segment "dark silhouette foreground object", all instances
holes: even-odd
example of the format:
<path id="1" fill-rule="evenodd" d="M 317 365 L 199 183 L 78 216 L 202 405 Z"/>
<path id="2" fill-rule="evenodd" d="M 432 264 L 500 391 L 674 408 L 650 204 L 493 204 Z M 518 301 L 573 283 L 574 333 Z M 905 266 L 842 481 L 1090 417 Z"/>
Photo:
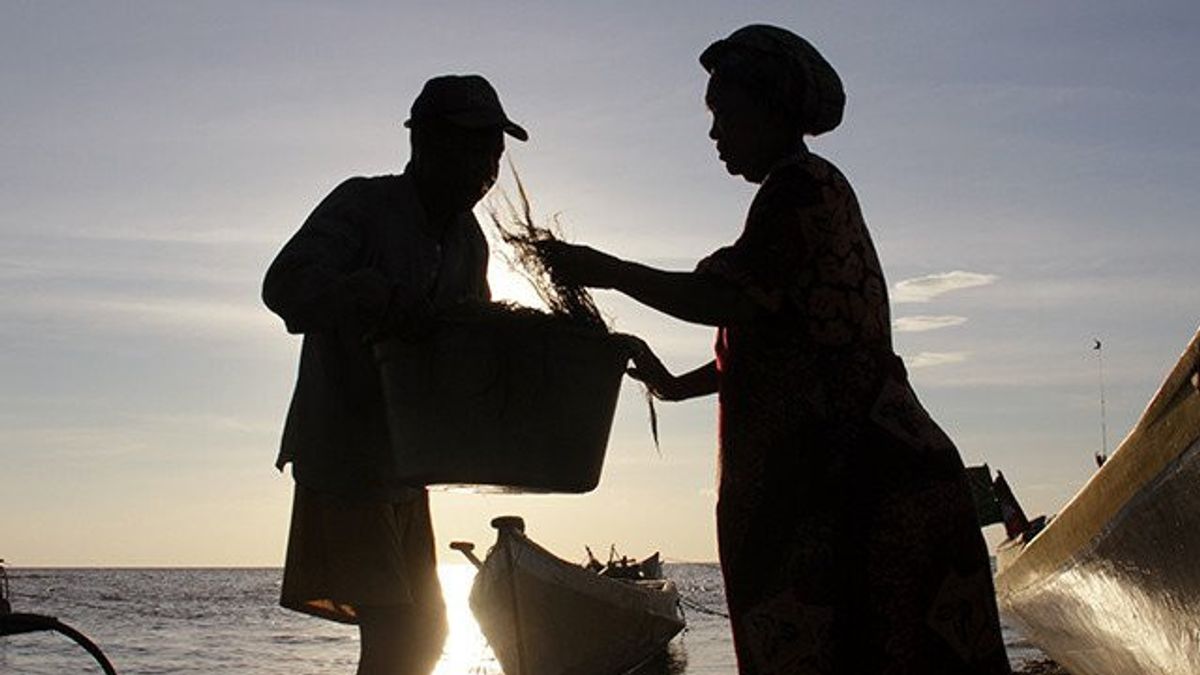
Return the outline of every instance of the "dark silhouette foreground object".
<path id="1" fill-rule="evenodd" d="M 77 630 L 53 617 L 29 613 L 0 614 L 0 636 L 6 636 L 45 631 L 61 633 L 87 651 L 102 669 L 106 675 L 116 675 L 117 671 L 98 646 L 82 633 Z"/>
<path id="2" fill-rule="evenodd" d="M 437 575 L 433 528 L 425 490 L 395 476 L 384 396 L 370 341 L 377 335 L 395 333 L 419 335 L 454 307 L 488 301 L 486 240 L 471 210 L 496 181 L 506 136 L 523 140 L 529 135 L 506 115 L 492 86 L 479 75 L 445 75 L 429 80 L 413 103 L 409 120 L 411 157 L 402 174 L 348 178 L 324 198 L 274 260 L 263 283 L 263 302 L 282 319 L 290 333 L 304 335 L 298 377 L 285 425 L 277 468 L 290 463 L 296 485 L 280 601 L 285 608 L 360 627 L 359 675 L 414 675 L 432 671 L 441 654 L 446 631 L 445 608 Z"/>
<path id="3" fill-rule="evenodd" d="M 709 77 L 705 99 L 713 119 L 709 135 L 727 172 L 759 185 L 739 239 L 699 262 L 693 271 L 659 270 L 586 247 L 550 242 L 542 245 L 547 266 L 563 280 L 588 287 L 613 289 L 677 319 L 717 328 L 715 359 L 681 376 L 674 375 L 648 350 L 634 351 L 632 375 L 663 401 L 719 394 L 720 481 L 717 520 L 719 550 L 740 675 L 797 672 L 875 674 L 892 671 L 946 675 L 1009 675 L 985 545 L 977 524 L 972 494 L 956 446 L 924 410 L 892 345 L 886 281 L 854 192 L 845 176 L 831 163 L 808 150 L 804 136 L 828 133 L 841 123 L 845 95 L 838 74 L 810 43 L 783 28 L 752 24 L 713 44 L 699 58 Z"/>
<path id="4" fill-rule="evenodd" d="M 79 631 L 53 617 L 30 613 L 13 613 L 11 606 L 7 573 L 3 565 L 4 560 L 0 560 L 0 636 L 7 636 L 46 631 L 59 633 L 70 639 L 88 652 L 107 675 L 116 675 L 116 670 L 97 645 Z"/>
<path id="5" fill-rule="evenodd" d="M 601 329 L 576 325 L 564 317 L 503 311 L 503 306 L 475 317 L 443 322 L 428 340 L 391 339 L 376 346 L 398 479 L 414 485 L 460 485 L 487 492 L 580 493 L 591 491 L 599 482 L 621 382 L 628 357 L 621 339 Z"/>

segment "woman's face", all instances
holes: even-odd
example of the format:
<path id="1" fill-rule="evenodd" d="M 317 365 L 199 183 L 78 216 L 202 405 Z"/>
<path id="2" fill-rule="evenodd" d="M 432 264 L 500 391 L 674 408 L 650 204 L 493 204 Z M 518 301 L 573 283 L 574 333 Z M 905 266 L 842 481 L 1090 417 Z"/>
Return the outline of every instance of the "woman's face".
<path id="1" fill-rule="evenodd" d="M 717 75 L 710 78 L 706 93 L 706 103 L 712 116 L 712 125 L 708 136 L 715 141 L 718 154 L 730 174 L 739 175 L 752 182 L 761 182 L 775 163 L 796 150 L 798 139 L 795 129 L 780 111 L 771 109 L 736 83 Z"/>

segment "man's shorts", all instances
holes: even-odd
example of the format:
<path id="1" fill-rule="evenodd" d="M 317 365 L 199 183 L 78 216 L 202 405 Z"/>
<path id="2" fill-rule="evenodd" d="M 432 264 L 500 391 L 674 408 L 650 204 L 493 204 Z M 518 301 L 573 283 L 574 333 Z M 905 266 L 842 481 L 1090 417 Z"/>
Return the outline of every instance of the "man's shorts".
<path id="1" fill-rule="evenodd" d="M 432 617 L 444 616 L 444 603 L 437 574 L 435 549 L 427 493 L 422 490 L 414 490 L 411 497 L 395 503 L 351 501 L 296 485 L 295 489 L 280 604 L 286 608 L 343 623 L 358 624 L 358 607 L 411 607 L 414 613 L 428 613 Z"/>

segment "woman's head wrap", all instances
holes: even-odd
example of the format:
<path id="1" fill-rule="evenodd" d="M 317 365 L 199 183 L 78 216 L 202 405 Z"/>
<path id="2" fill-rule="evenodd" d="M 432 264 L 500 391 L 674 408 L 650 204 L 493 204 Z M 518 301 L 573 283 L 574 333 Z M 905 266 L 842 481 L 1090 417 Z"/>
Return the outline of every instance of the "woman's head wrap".
<path id="1" fill-rule="evenodd" d="M 762 24 L 755 24 L 738 29 L 726 38 L 716 41 L 703 51 L 698 60 L 711 75 L 732 57 L 763 66 L 763 70 L 780 81 L 772 83 L 781 103 L 796 115 L 804 133 L 816 135 L 832 130 L 840 124 L 845 106 L 845 94 L 840 78 L 834 69 L 809 42 L 792 32 L 779 27 Z"/>

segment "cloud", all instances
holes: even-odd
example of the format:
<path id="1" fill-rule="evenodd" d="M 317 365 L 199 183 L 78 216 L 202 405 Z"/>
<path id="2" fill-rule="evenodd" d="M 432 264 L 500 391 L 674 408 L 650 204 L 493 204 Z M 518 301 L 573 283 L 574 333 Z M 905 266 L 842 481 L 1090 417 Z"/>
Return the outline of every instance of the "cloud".
<path id="1" fill-rule="evenodd" d="M 955 270 L 949 272 L 933 274 L 900 281 L 895 284 L 892 299 L 893 303 L 923 303 L 948 292 L 992 284 L 1000 278 L 996 275 Z"/>
<path id="2" fill-rule="evenodd" d="M 894 320 L 893 326 L 894 332 L 922 332 L 961 325 L 967 322 L 967 317 L 952 315 L 917 315 L 913 316 L 901 317 Z"/>
<path id="3" fill-rule="evenodd" d="M 917 369 L 959 363 L 966 361 L 969 355 L 969 352 L 921 352 L 911 356 L 905 357 L 904 360 L 908 368 L 913 369 Z"/>
<path id="4" fill-rule="evenodd" d="M 16 316 L 15 324 L 53 320 L 73 323 L 86 330 L 120 334 L 141 334 L 150 333 L 178 338 L 220 339 L 240 341 L 283 336 L 283 330 L 279 320 L 252 298 L 190 297 L 155 296 L 148 294 L 101 294 L 82 292 L 60 291 L 51 293 L 32 294 L 0 301 L 0 311 L 11 318 Z"/>

